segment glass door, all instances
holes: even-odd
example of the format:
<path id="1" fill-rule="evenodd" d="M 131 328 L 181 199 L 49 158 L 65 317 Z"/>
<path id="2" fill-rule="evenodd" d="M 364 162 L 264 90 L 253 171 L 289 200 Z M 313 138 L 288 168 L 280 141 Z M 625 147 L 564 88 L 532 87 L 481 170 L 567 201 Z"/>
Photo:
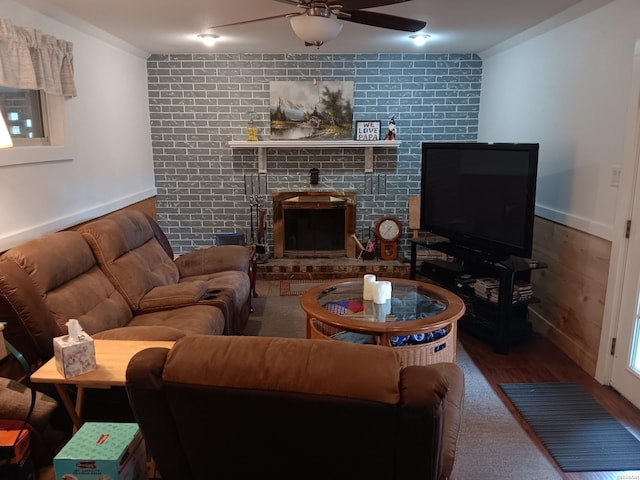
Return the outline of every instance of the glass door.
<path id="1" fill-rule="evenodd" d="M 617 390 L 637 407 L 640 408 L 640 288 L 636 287 L 634 306 L 634 312 L 630 317 L 625 314 L 627 310 L 624 299 L 621 312 L 624 316 L 620 320 L 616 340 L 611 381 L 611 386 Z M 639 256 L 638 251 L 632 255 Z M 640 276 L 636 284 L 640 284 Z"/>

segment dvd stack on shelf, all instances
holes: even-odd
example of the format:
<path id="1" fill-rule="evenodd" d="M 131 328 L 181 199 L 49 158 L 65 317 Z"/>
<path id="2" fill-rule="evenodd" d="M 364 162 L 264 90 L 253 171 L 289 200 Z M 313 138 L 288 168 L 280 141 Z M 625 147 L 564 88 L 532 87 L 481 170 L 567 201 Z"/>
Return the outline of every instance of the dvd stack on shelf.
<path id="1" fill-rule="evenodd" d="M 499 282 L 497 279 L 488 277 L 486 278 L 479 278 L 475 280 L 474 287 L 474 292 L 477 297 L 487 300 L 491 300 L 492 294 L 495 290 L 496 299 L 499 288 Z"/>
<path id="2" fill-rule="evenodd" d="M 492 278 L 482 278 L 475 281 L 474 292 L 476 296 L 497 304 L 499 301 L 499 280 Z M 518 280 L 514 282 L 512 302 L 514 304 L 531 300 L 533 296 L 532 287 L 530 283 L 524 281 Z"/>
<path id="3" fill-rule="evenodd" d="M 518 303 L 531 300 L 533 298 L 533 294 L 532 285 L 528 282 L 516 280 L 514 283 L 513 298 L 513 303 Z"/>

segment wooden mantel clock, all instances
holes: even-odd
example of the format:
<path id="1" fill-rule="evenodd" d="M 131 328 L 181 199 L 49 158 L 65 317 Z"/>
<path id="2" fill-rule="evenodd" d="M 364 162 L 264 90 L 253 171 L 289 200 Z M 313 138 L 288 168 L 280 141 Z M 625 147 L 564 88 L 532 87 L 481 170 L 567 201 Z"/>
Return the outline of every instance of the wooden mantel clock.
<path id="1" fill-rule="evenodd" d="M 395 260 L 397 257 L 397 242 L 402 230 L 401 222 L 395 217 L 391 216 L 383 216 L 376 222 L 375 229 L 375 234 L 380 242 L 380 255 L 383 260 Z"/>

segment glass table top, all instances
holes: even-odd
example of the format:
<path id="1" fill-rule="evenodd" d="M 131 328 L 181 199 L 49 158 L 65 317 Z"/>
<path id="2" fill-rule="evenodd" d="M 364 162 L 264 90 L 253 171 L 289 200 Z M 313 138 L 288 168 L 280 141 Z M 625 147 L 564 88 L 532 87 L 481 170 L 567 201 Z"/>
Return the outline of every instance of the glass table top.
<path id="1" fill-rule="evenodd" d="M 392 282 L 391 299 L 382 304 L 377 304 L 370 300 L 363 300 L 363 282 L 351 281 L 338 284 L 322 291 L 318 296 L 317 303 L 327 310 L 337 315 L 354 317 L 362 320 L 376 322 L 394 322 L 409 321 L 433 316 L 445 310 L 446 305 L 422 292 L 422 288 L 418 285 Z"/>

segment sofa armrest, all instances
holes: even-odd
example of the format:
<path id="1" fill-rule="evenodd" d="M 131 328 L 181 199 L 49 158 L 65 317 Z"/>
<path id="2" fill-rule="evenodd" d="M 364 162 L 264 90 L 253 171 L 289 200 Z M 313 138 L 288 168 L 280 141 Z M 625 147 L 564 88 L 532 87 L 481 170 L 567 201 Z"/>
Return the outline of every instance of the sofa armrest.
<path id="1" fill-rule="evenodd" d="M 53 356 L 53 338 L 64 334 L 55 321 L 44 301 L 36 289 L 31 278 L 18 264 L 11 261 L 1 261 L 0 266 L 0 321 L 7 323 L 3 336 L 25 357 L 30 365 L 35 365 L 47 360 Z"/>
<path id="2" fill-rule="evenodd" d="M 251 251 L 247 246 L 233 245 L 222 245 L 193 251 L 180 256 L 174 261 L 177 267 L 181 278 L 185 277 L 210 274 L 224 271 L 233 270 L 247 272 L 249 269 L 249 264 L 251 255 Z"/>
<path id="3" fill-rule="evenodd" d="M 176 420 L 166 395 L 162 378 L 164 365 L 170 350 L 163 348 L 150 348 L 141 351 L 132 357 L 126 371 L 126 389 L 133 413 L 145 436 L 145 440 L 148 447 L 155 457 L 164 457 L 170 461 L 162 461 L 163 467 L 161 473 L 162 478 L 175 479 L 185 478 L 185 472 L 189 472 L 189 464 L 175 424 Z M 144 412 L 137 411 L 140 405 L 144 406 Z M 194 478 L 191 474 L 188 478 Z"/>
<path id="4" fill-rule="evenodd" d="M 399 442 L 397 453 L 402 462 L 421 456 L 428 460 L 424 465 L 425 471 L 430 471 L 432 478 L 450 478 L 453 467 L 462 418 L 465 392 L 464 375 L 461 369 L 454 363 L 444 362 L 425 366 L 409 366 L 402 369 L 401 379 L 402 407 L 400 417 L 401 439 L 420 438 L 421 441 Z"/>
<path id="5" fill-rule="evenodd" d="M 202 300 L 206 295 L 208 287 L 206 282 L 202 281 L 192 281 L 174 284 L 158 286 L 153 288 L 142 297 L 139 303 L 139 308 L 135 313 L 163 310 L 185 306 L 193 305 Z"/>

